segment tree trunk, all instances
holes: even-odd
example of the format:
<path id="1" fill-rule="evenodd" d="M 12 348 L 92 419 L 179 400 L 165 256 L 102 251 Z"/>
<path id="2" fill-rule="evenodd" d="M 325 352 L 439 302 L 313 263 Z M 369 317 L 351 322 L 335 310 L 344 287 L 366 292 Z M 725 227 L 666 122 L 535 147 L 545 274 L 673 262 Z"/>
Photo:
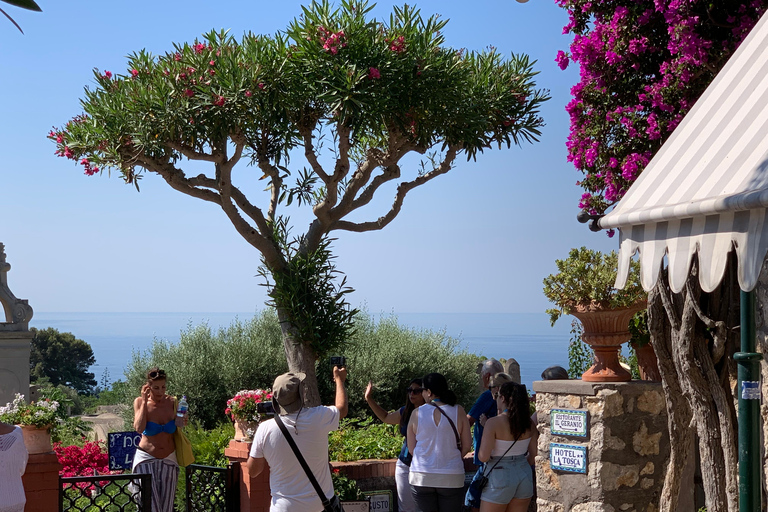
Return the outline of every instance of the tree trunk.
<path id="1" fill-rule="evenodd" d="M 689 481 L 682 481 L 685 467 L 695 456 L 691 429 L 692 411 L 681 390 L 672 356 L 673 335 L 660 296 L 659 286 L 663 286 L 661 278 L 655 287 L 648 295 L 648 323 L 652 344 L 657 356 L 658 367 L 665 396 L 670 440 L 670 454 L 659 504 L 661 512 L 677 512 L 679 496 L 693 488 L 692 473 Z"/>
<path id="2" fill-rule="evenodd" d="M 688 416 L 679 410 L 680 391 L 685 398 L 698 435 L 702 466 L 707 469 L 702 471 L 707 509 L 711 512 L 738 512 L 737 464 L 733 399 L 729 386 L 731 368 L 723 355 L 732 355 L 734 342 L 726 327 L 726 321 L 733 321 L 733 294 L 729 293 L 733 286 L 733 272 L 729 272 L 723 284 L 711 294 L 702 294 L 698 285 L 697 266 L 694 263 L 687 285 L 681 293 L 672 295 L 664 275 L 652 293 L 654 304 L 649 315 L 653 314 L 652 343 L 657 351 L 669 415 L 670 436 L 685 436 L 677 430 L 688 428 Z M 676 510 L 664 501 L 677 498 L 680 476 L 687 456 L 692 456 L 692 450 L 688 449 L 688 440 L 683 438 L 685 448 L 675 449 L 675 438 L 671 437 L 673 448 L 662 498 L 662 510 Z M 660 314 L 659 301 L 661 301 L 669 324 L 669 338 L 665 328 L 659 325 L 663 318 Z M 668 354 L 674 365 L 674 371 L 670 372 Z M 716 361 L 722 370 L 718 375 Z"/>
<path id="3" fill-rule="evenodd" d="M 288 320 L 288 316 L 284 309 L 278 307 L 277 311 L 282 333 L 286 358 L 290 372 L 304 372 L 306 376 L 304 388 L 304 403 L 306 407 L 313 407 L 321 404 L 315 368 L 317 357 L 313 350 L 306 344 L 299 340 L 296 334 L 297 330 L 295 326 Z"/>

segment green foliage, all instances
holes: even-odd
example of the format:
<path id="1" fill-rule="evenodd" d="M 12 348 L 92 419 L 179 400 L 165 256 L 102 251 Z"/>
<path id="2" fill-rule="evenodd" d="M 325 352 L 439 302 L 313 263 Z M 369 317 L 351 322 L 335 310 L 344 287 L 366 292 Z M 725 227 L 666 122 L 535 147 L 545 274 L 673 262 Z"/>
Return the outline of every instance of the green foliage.
<path id="1" fill-rule="evenodd" d="M 354 290 L 346 285 L 346 276 L 337 284 L 336 277 L 341 273 L 336 270 L 330 251 L 330 240 L 326 238 L 321 241 L 317 249 L 305 253 L 300 249 L 306 245 L 303 237 L 288 242 L 284 224 L 280 227 L 274 236 L 279 237 L 283 252 L 287 255 L 288 265 L 283 269 L 267 269 L 268 263 L 264 260 L 259 273 L 266 279 L 271 299 L 267 305 L 282 308 L 287 314 L 288 319 L 296 328 L 297 339 L 309 345 L 318 357 L 321 358 L 342 347 L 354 333 L 353 317 L 359 311 L 350 306 L 346 299 L 346 295 Z M 270 284 L 270 274 L 275 282 Z"/>
<path id="2" fill-rule="evenodd" d="M 168 393 L 176 396 L 187 395 L 190 416 L 201 423 L 205 428 L 213 428 L 223 420 L 227 400 L 241 389 L 269 388 L 277 375 L 287 371 L 280 328 L 275 313 L 271 310 L 266 310 L 250 320 L 243 322 L 236 320 L 227 328 L 214 333 L 207 325 L 190 326 L 182 333 L 178 345 L 156 339 L 148 350 L 134 354 L 131 362 L 126 369 L 126 393 L 122 403 L 131 404 L 145 381 L 146 371 L 155 364 L 168 373 Z"/>
<path id="3" fill-rule="evenodd" d="M 640 266 L 638 261 L 631 261 L 627 284 L 623 289 L 616 289 L 614 285 L 617 275 L 618 257 L 614 250 L 607 254 L 581 247 L 580 249 L 571 249 L 567 259 L 555 261 L 558 272 L 544 278 L 544 294 L 557 308 L 547 310 L 552 326 L 564 314 L 568 314 L 577 306 L 588 306 L 593 303 L 603 307 L 618 308 L 630 306 L 648 297 L 640 283 Z"/>
<path id="4" fill-rule="evenodd" d="M 32 0 L 0 0 L 2 2 L 29 10 L 41 12 L 41 8 Z M 14 24 L 19 31 L 23 33 L 23 31 L 13 18 L 9 15 L 2 9 L 0 9 L 0 14 L 2 14 L 10 21 Z"/>
<path id="5" fill-rule="evenodd" d="M 83 420 L 79 417 L 69 416 L 56 425 L 51 431 L 51 437 L 53 442 L 60 442 L 65 446 L 73 445 L 82 446 L 92 429 L 91 424 Z"/>
<path id="6" fill-rule="evenodd" d="M 95 360 L 91 346 L 83 340 L 78 339 L 71 333 L 66 332 L 61 333 L 55 328 L 38 329 L 30 328 L 34 334 L 31 344 L 30 362 L 31 372 L 30 377 L 32 382 L 46 378 L 54 386 L 61 384 L 71 387 L 82 393 L 91 392 L 96 384 L 93 373 L 87 371 L 89 367 L 94 364 Z"/>
<path id="7" fill-rule="evenodd" d="M 630 321 L 629 326 L 629 331 L 631 335 L 630 343 L 634 344 L 641 347 L 650 343 L 650 332 L 648 328 L 648 321 L 647 310 L 642 310 L 634 315 Z"/>
<path id="8" fill-rule="evenodd" d="M 341 421 L 339 429 L 330 433 L 329 438 L 329 454 L 330 460 L 339 461 L 354 461 L 364 459 L 389 459 L 397 457 L 402 447 L 403 437 L 399 434 L 397 425 L 389 425 L 381 423 L 375 423 L 372 417 L 363 420 L 351 418 L 346 418 Z"/>
<path id="9" fill-rule="evenodd" d="M 369 380 L 375 385 L 375 400 L 387 410 L 393 410 L 405 405 L 407 399 L 406 390 L 411 380 L 435 371 L 444 374 L 450 387 L 456 394 L 458 402 L 468 409 L 477 397 L 477 365 L 481 358 L 463 350 L 458 340 L 446 336 L 445 332 L 410 328 L 398 324 L 397 316 L 391 315 L 376 322 L 364 312 L 355 317 L 355 332 L 345 354 L 349 371 L 347 385 L 349 400 L 350 416 L 368 417 L 371 412 L 364 398 L 364 392 Z M 332 369 L 327 358 L 317 363 L 317 374 L 323 403 L 332 403 L 334 388 L 331 378 Z"/>
<path id="10" fill-rule="evenodd" d="M 333 469 L 331 475 L 335 494 L 343 501 L 353 501 L 365 499 L 356 481 L 346 476 L 338 469 Z"/>
<path id="11" fill-rule="evenodd" d="M 224 467 L 228 465 L 229 461 L 224 452 L 230 442 L 234 437 L 234 428 L 232 424 L 228 422 L 222 422 L 212 429 L 208 430 L 204 429 L 199 422 L 192 422 L 184 428 L 184 432 L 190 440 L 197 464 Z"/>
<path id="12" fill-rule="evenodd" d="M 582 339 L 582 335 L 583 331 L 581 323 L 577 320 L 573 320 L 571 324 L 571 336 L 568 349 L 569 366 L 568 371 L 569 378 L 574 379 L 579 379 L 583 373 L 587 371 L 593 364 L 594 355 L 592 350 Z"/>
<path id="13" fill-rule="evenodd" d="M 129 405 L 138 394 L 148 368 L 156 365 L 168 371 L 169 394 L 179 395 L 186 394 L 190 405 L 190 416 L 206 428 L 213 428 L 223 420 L 227 400 L 241 389 L 270 388 L 276 376 L 287 371 L 279 324 L 274 310 L 265 310 L 246 322 L 237 321 L 214 334 L 207 325 L 190 326 L 182 334 L 178 345 L 156 340 L 148 351 L 135 353 L 126 371 L 127 381 L 121 388 L 122 402 Z M 376 400 L 386 409 L 395 409 L 405 404 L 407 387 L 411 379 L 436 371 L 444 374 L 462 405 L 470 406 L 476 397 L 478 357 L 461 350 L 458 340 L 447 337 L 444 332 L 409 329 L 399 325 L 395 316 L 375 322 L 366 314 L 358 314 L 355 319 L 354 334 L 348 346 L 346 354 L 349 372 L 347 384 L 351 416 L 366 417 L 371 413 L 363 396 L 369 378 L 376 385 Z M 327 357 L 317 363 L 318 380 L 323 404 L 333 403 L 335 389 L 331 380 L 332 371 Z"/>
<path id="14" fill-rule="evenodd" d="M 99 387 L 93 395 L 80 395 L 79 399 L 82 405 L 82 412 L 86 414 L 94 414 L 99 406 L 115 405 L 122 404 L 127 404 L 126 399 L 132 396 L 133 391 L 126 389 L 126 382 L 119 380 L 107 385 L 103 385 Z"/>

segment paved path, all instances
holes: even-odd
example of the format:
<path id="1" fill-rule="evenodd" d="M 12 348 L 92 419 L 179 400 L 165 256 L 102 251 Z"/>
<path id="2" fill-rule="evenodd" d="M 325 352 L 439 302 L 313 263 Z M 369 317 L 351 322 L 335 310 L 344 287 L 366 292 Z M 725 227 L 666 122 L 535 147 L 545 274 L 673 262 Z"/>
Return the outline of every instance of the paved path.
<path id="1" fill-rule="evenodd" d="M 81 419 L 91 424 L 93 430 L 89 438 L 97 440 L 107 440 L 107 433 L 124 430 L 124 418 L 119 414 L 120 410 L 117 406 L 105 406 L 98 409 L 99 414 L 86 416 L 81 416 Z"/>

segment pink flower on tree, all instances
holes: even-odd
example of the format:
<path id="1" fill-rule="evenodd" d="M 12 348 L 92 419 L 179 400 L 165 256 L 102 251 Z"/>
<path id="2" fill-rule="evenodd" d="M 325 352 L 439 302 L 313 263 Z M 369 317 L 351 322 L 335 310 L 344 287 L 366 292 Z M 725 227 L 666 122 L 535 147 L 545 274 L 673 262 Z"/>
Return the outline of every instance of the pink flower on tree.
<path id="1" fill-rule="evenodd" d="M 139 75 L 139 71 L 135 68 L 131 70 L 131 73 L 132 77 L 137 77 Z"/>
<path id="2" fill-rule="evenodd" d="M 214 104 L 217 106 L 222 106 L 224 105 L 226 100 L 225 100 L 224 96 L 217 96 L 214 101 Z"/>
<path id="3" fill-rule="evenodd" d="M 564 70 L 568 67 L 569 63 L 569 58 L 567 54 L 561 50 L 557 52 L 557 55 L 555 61 L 560 69 Z"/>
<path id="4" fill-rule="evenodd" d="M 370 66 L 368 76 L 371 79 L 379 79 L 381 76 L 379 69 Z"/>

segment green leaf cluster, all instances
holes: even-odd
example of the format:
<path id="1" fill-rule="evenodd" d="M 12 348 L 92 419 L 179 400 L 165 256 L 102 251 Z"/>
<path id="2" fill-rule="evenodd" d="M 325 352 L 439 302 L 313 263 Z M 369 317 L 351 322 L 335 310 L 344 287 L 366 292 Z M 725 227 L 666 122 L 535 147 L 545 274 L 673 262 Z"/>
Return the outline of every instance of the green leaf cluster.
<path id="1" fill-rule="evenodd" d="M 271 300 L 267 304 L 283 310 L 296 330 L 297 339 L 309 345 L 317 356 L 321 358 L 345 346 L 354 333 L 354 325 L 353 318 L 358 311 L 347 302 L 346 296 L 354 290 L 346 285 L 346 277 L 336 280 L 342 274 L 336 268 L 330 250 L 330 239 L 324 238 L 316 249 L 302 253 L 303 241 L 299 238 L 287 243 L 285 230 L 277 230 L 276 235 L 280 240 L 284 253 L 288 256 L 286 268 L 280 269 L 268 269 L 265 260 L 259 271 L 260 275 L 265 278 Z M 270 283 L 270 275 L 275 281 Z"/>
<path id="2" fill-rule="evenodd" d="M 373 421 L 373 417 L 365 419 L 346 418 L 341 421 L 339 429 L 330 433 L 329 438 L 329 454 L 330 460 L 341 461 L 353 461 L 365 459 L 389 459 L 397 457 L 402 447 L 403 437 L 399 434 L 397 425 L 389 425 Z"/>
<path id="3" fill-rule="evenodd" d="M 614 285 L 617 275 L 618 257 L 614 250 L 607 254 L 582 247 L 571 249 L 567 259 L 555 261 L 558 272 L 548 276 L 543 280 L 544 296 L 557 307 L 547 310 L 552 326 L 564 314 L 568 314 L 577 306 L 597 305 L 601 307 L 620 308 L 629 306 L 645 299 L 647 295 L 640 283 L 640 266 L 638 261 L 631 261 L 627 283 L 623 289 L 616 289 Z"/>
<path id="4" fill-rule="evenodd" d="M 498 146 L 537 140 L 543 122 L 539 113 L 540 104 L 548 99 L 548 92 L 535 88 L 533 64 L 524 54 L 504 59 L 495 50 L 468 52 L 444 46 L 442 31 L 447 22 L 435 16 L 425 19 L 413 7 L 396 8 L 387 23 L 367 17 L 372 7 L 365 2 L 345 0 L 335 9 L 326 1 L 314 2 L 282 32 L 269 36 L 249 33 L 237 40 L 224 31 L 212 31 L 193 43 L 175 44 L 172 51 L 158 57 L 144 50 L 129 55 L 126 73 L 113 75 L 94 69 L 96 88 L 87 88 L 82 104 L 85 115 L 73 118 L 60 133 L 59 149 L 70 148 L 76 161 L 86 157 L 92 164 L 118 169 L 127 182 L 135 183 L 145 158 L 175 162 L 183 156 L 177 149 L 180 145 L 199 151 L 220 150 L 227 139 L 245 142 L 245 152 L 254 163 L 265 159 L 278 165 L 287 160 L 289 151 L 301 142 L 301 134 L 326 124 L 336 133 L 340 127 L 352 132 L 352 143 L 360 156 L 375 148 L 385 148 L 392 134 L 404 134 L 413 146 L 427 148 L 439 142 L 464 149 L 469 159 L 494 144 Z M 343 34 L 333 53 L 324 42 L 325 33 Z M 392 47 L 402 37 L 402 49 Z"/>

